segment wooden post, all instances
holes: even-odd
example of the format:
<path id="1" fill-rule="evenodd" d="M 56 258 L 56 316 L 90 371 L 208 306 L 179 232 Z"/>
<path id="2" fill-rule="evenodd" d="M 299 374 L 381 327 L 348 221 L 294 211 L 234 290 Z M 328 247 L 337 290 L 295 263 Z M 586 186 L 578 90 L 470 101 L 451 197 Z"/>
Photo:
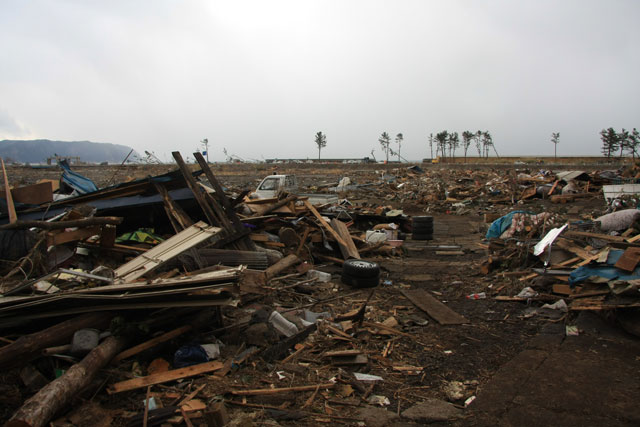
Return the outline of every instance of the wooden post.
<path id="1" fill-rule="evenodd" d="M 282 271 L 289 267 L 290 267 L 302 261 L 297 255 L 290 254 L 265 270 L 264 272 L 265 278 L 267 281 L 274 277 Z"/>
<path id="2" fill-rule="evenodd" d="M 186 182 L 204 213 L 211 225 L 220 226 L 222 225 L 221 221 L 216 215 L 211 206 L 207 202 L 204 196 L 202 189 L 196 182 L 184 161 L 180 153 L 181 152 L 171 152 L 184 177 Z"/>
<path id="3" fill-rule="evenodd" d="M 4 162 L 2 158 L 0 158 L 0 162 L 1 162 L 4 179 L 4 183 L 6 195 L 6 201 L 8 210 L 9 218 L 9 223 L 15 223 L 17 220 L 17 216 L 14 205 L 10 187 L 9 184 Z"/>

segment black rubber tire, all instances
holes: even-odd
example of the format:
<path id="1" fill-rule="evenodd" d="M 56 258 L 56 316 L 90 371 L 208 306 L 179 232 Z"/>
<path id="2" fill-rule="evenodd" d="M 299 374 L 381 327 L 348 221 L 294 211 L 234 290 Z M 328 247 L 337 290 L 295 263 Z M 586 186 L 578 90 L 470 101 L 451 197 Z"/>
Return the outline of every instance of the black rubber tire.
<path id="1" fill-rule="evenodd" d="M 425 234 L 419 233 L 413 233 L 412 236 L 412 240 L 433 240 L 433 236 L 432 233 L 423 233 Z"/>
<path id="2" fill-rule="evenodd" d="M 15 261 L 27 255 L 35 245 L 37 243 L 38 237 L 35 232 L 28 230 L 0 230 L 0 258 L 9 261 Z"/>
<path id="3" fill-rule="evenodd" d="M 369 288 L 378 286 L 380 282 L 380 275 L 372 277 L 355 277 L 345 273 L 341 274 L 341 280 L 343 283 L 356 288 Z"/>
<path id="4" fill-rule="evenodd" d="M 433 223 L 433 217 L 431 216 L 416 216 L 412 218 L 412 223 L 414 227 L 418 225 L 432 225 Z"/>
<path id="5" fill-rule="evenodd" d="M 418 225 L 413 227 L 413 233 L 418 233 L 425 234 L 432 233 L 433 231 L 433 226 Z"/>
<path id="6" fill-rule="evenodd" d="M 356 278 L 364 278 L 379 277 L 380 273 L 380 268 L 377 263 L 358 259 L 349 259 L 344 262 L 343 267 L 343 273 L 351 277 Z"/>

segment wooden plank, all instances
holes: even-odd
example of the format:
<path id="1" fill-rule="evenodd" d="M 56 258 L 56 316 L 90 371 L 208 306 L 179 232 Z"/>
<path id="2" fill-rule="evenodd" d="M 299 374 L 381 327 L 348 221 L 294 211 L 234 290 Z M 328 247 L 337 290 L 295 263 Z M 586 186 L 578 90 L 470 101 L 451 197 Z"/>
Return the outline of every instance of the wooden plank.
<path id="1" fill-rule="evenodd" d="M 335 383 L 325 383 L 322 384 L 303 386 L 280 388 L 255 389 L 249 390 L 237 390 L 231 391 L 231 394 L 236 395 L 242 396 L 261 395 L 272 395 L 276 394 L 285 393 L 307 391 L 313 391 L 317 388 L 326 389 L 332 389 L 335 385 Z"/>
<path id="2" fill-rule="evenodd" d="M 569 296 L 573 293 L 573 291 L 569 285 L 565 284 L 554 284 L 552 287 L 552 292 L 556 294 L 562 295 Z"/>
<path id="3" fill-rule="evenodd" d="M 112 363 L 116 363 L 120 361 L 130 357 L 143 351 L 154 347 L 159 344 L 167 341 L 183 334 L 191 330 L 193 326 L 189 325 L 185 325 L 163 334 L 159 336 L 140 344 L 130 348 L 120 353 L 114 357 Z"/>
<path id="4" fill-rule="evenodd" d="M 568 251 L 584 259 L 590 259 L 593 255 L 587 251 L 583 249 L 563 238 L 559 238 L 554 242 L 555 246 Z"/>
<path id="5" fill-rule="evenodd" d="M 355 356 L 363 353 L 362 350 L 354 349 L 350 349 L 352 350 L 337 350 L 324 352 L 322 356 L 327 357 L 336 357 L 351 356 Z"/>
<path id="6" fill-rule="evenodd" d="M 353 240 L 347 227 L 343 222 L 335 218 L 330 221 L 331 226 L 347 245 L 342 246 L 339 242 L 340 249 L 342 254 L 345 259 L 351 258 L 355 258 L 359 259 L 361 258 Z"/>
<path id="7" fill-rule="evenodd" d="M 170 259 L 199 244 L 220 234 L 221 228 L 211 226 L 201 221 L 177 234 L 118 268 L 114 272 L 116 278 L 121 281 L 126 282 L 132 281 L 151 271 Z"/>
<path id="8" fill-rule="evenodd" d="M 17 220 L 17 216 L 14 205 L 10 187 L 9 184 L 8 178 L 5 167 L 4 161 L 1 157 L 0 160 L 2 167 L 4 182 L 7 206 L 9 218 L 9 223 L 15 223 Z"/>
<path id="9" fill-rule="evenodd" d="M 640 248 L 636 247 L 630 247 L 625 250 L 623 254 L 619 259 L 614 266 L 619 269 L 628 272 L 634 271 L 640 261 Z"/>
<path id="10" fill-rule="evenodd" d="M 602 240 L 614 242 L 624 242 L 628 240 L 623 237 L 619 236 L 614 236 L 598 233 L 587 232 L 577 231 L 567 231 L 563 234 L 568 237 L 589 237 Z"/>
<path id="11" fill-rule="evenodd" d="M 385 331 L 388 333 L 393 334 L 409 337 L 411 337 L 411 335 L 398 330 L 391 327 L 378 322 L 375 322 L 363 321 L 362 324 L 367 327 L 374 328 Z"/>
<path id="12" fill-rule="evenodd" d="M 59 232 L 47 232 L 47 246 L 53 246 L 74 241 L 84 240 L 85 239 L 92 236 L 101 234 L 101 226 L 95 226 L 93 227 L 85 228 L 81 228 L 76 230 Z"/>
<path id="13" fill-rule="evenodd" d="M 549 196 L 551 196 L 556 188 L 559 182 L 559 180 L 556 180 L 551 188 L 547 194 Z"/>
<path id="14" fill-rule="evenodd" d="M 60 183 L 59 180 L 47 179 L 41 179 L 37 181 L 37 184 L 45 183 L 46 182 L 50 184 L 51 186 L 52 192 L 58 191 L 60 187 Z"/>
<path id="15" fill-rule="evenodd" d="M 312 204 L 308 200 L 304 200 L 304 204 L 307 209 L 317 218 L 323 228 L 331 234 L 338 244 L 346 247 L 347 244 L 326 221 Z"/>
<path id="16" fill-rule="evenodd" d="M 402 294 L 421 310 L 422 310 L 439 323 L 443 325 L 451 325 L 468 323 L 468 320 L 445 305 L 424 290 L 420 289 L 414 289 L 412 290 L 400 290 Z"/>
<path id="17" fill-rule="evenodd" d="M 640 302 L 628 303 L 607 303 L 603 300 L 599 300 L 595 301 L 586 299 L 579 299 L 573 301 L 569 307 L 569 310 L 573 311 L 590 310 L 603 310 L 610 309 L 627 308 L 631 308 L 640 307 Z"/>
<path id="18" fill-rule="evenodd" d="M 41 183 L 35 184 L 14 188 L 11 191 L 13 201 L 17 203 L 32 204 L 36 205 L 53 201 L 53 188 L 50 182 L 43 182 Z"/>
<path id="19" fill-rule="evenodd" d="M 629 243 L 633 243 L 639 240 L 640 240 L 640 234 L 637 234 L 637 235 L 626 239 L 627 242 Z"/>
<path id="20" fill-rule="evenodd" d="M 465 252 L 461 251 L 435 251 L 435 255 L 442 256 L 456 256 L 465 255 Z"/>
<path id="21" fill-rule="evenodd" d="M 107 393 L 112 394 L 142 388 L 150 385 L 154 385 L 177 380 L 215 371 L 223 368 L 224 364 L 218 361 L 213 361 L 187 367 L 154 374 L 144 377 L 136 378 L 116 383 L 111 385 L 107 388 Z"/>
<path id="22" fill-rule="evenodd" d="M 520 200 L 525 200 L 530 198 L 536 195 L 537 191 L 536 186 L 531 186 L 533 187 L 528 187 L 524 189 L 520 197 Z"/>

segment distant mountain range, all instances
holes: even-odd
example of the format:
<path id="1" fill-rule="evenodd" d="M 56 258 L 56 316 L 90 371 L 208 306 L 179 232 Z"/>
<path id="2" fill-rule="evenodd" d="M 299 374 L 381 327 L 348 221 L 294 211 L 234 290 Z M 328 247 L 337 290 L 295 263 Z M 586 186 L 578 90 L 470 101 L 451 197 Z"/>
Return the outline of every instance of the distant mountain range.
<path id="1" fill-rule="evenodd" d="M 105 143 L 98 143 L 87 141 L 54 141 L 43 139 L 37 140 L 0 140 L 0 156 L 6 161 L 11 160 L 15 162 L 26 163 L 46 163 L 47 158 L 56 155 L 66 157 L 78 157 L 81 162 L 98 163 L 106 162 L 113 163 L 121 163 L 129 153 L 132 147 L 117 144 Z M 130 160 L 135 156 L 139 157 L 138 153 L 134 151 L 129 158 Z"/>

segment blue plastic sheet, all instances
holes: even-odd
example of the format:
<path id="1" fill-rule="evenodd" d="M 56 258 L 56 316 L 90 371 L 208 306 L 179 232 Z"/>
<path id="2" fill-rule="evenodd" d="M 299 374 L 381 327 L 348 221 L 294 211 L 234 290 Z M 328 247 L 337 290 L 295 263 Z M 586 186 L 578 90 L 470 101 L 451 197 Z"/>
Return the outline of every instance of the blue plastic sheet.
<path id="1" fill-rule="evenodd" d="M 93 181 L 71 170 L 66 160 L 58 160 L 58 164 L 62 167 L 63 171 L 62 178 L 61 177 L 62 182 L 72 188 L 80 194 L 84 194 L 96 191 L 98 190 L 97 186 L 93 182 Z"/>
<path id="2" fill-rule="evenodd" d="M 611 280 L 624 280 L 622 281 L 640 279 L 640 266 L 630 273 L 618 269 L 612 266 L 617 262 L 624 252 L 623 250 L 610 250 L 606 263 L 607 264 L 591 265 L 582 266 L 573 271 L 569 276 L 569 284 L 572 286 L 581 282 L 592 276 L 602 277 Z"/>
<path id="3" fill-rule="evenodd" d="M 207 362 L 209 360 L 208 356 L 206 352 L 200 345 L 194 344 L 189 344 L 179 348 L 174 355 L 174 361 L 173 366 L 176 368 L 181 368 L 198 364 Z"/>
<path id="4" fill-rule="evenodd" d="M 494 238 L 498 238 L 511 226 L 513 217 L 517 213 L 524 213 L 533 215 L 533 213 L 528 211 L 518 210 L 517 211 L 513 211 L 493 221 L 488 230 L 485 237 L 488 239 Z"/>

